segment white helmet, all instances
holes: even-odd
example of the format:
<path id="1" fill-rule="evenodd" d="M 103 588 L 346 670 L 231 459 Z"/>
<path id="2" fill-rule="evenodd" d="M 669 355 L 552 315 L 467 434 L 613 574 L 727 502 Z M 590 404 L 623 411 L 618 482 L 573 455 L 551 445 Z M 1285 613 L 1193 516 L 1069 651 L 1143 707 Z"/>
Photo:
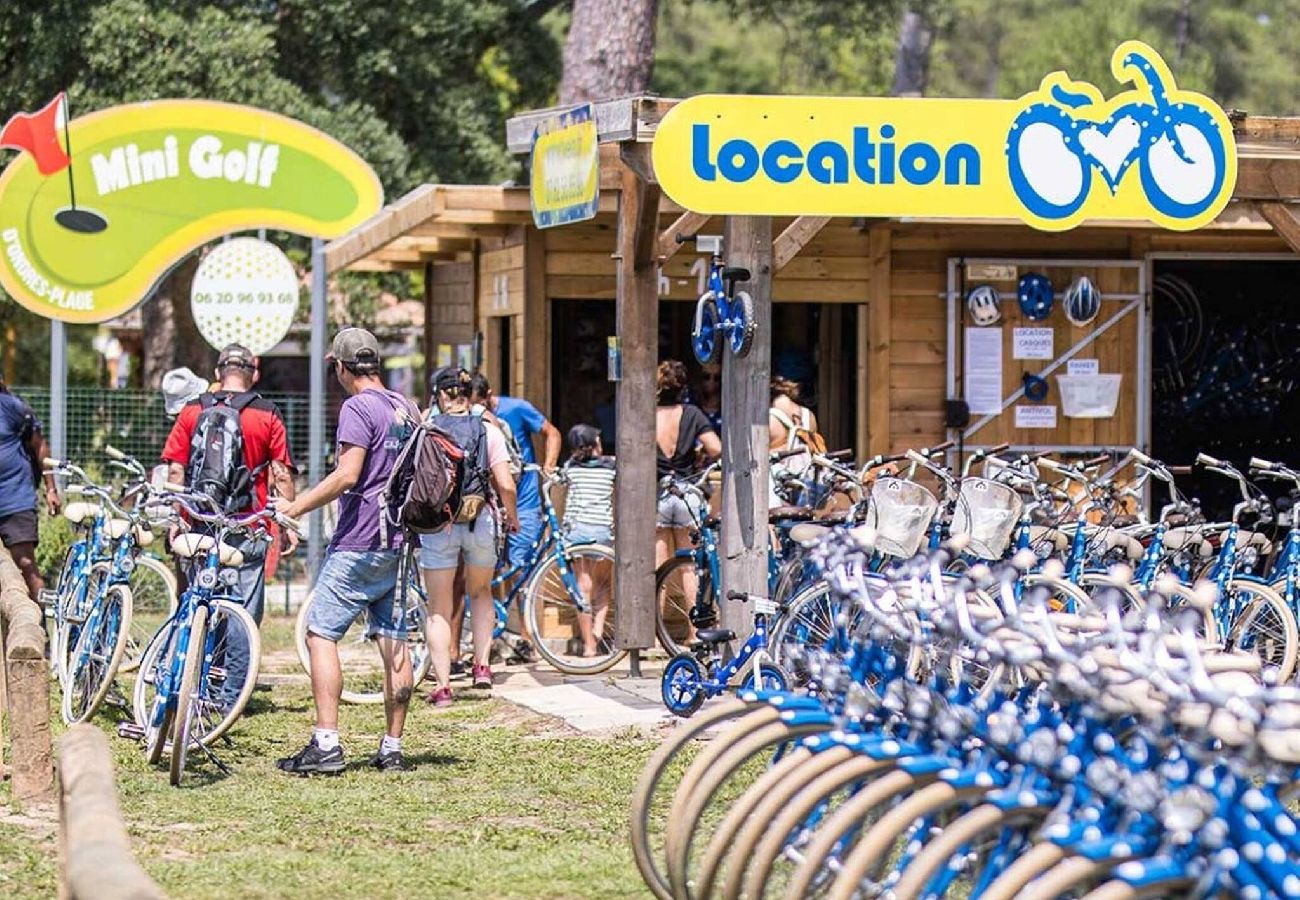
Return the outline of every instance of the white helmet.
<path id="1" fill-rule="evenodd" d="M 1000 321 L 1000 304 L 998 292 L 989 285 L 979 285 L 968 293 L 966 301 L 972 319 L 977 326 L 988 326 Z"/>
<path id="2" fill-rule="evenodd" d="M 1094 321 L 1099 314 L 1101 306 L 1101 295 L 1087 276 L 1080 276 L 1070 285 L 1064 296 L 1064 309 L 1067 319 L 1076 326 L 1085 326 Z"/>

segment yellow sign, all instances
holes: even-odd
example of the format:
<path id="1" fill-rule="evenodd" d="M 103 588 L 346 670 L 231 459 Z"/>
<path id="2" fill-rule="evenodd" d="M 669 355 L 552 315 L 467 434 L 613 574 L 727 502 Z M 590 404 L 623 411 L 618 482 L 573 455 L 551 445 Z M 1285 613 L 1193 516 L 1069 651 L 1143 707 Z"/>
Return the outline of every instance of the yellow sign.
<path id="1" fill-rule="evenodd" d="M 599 156 L 596 123 L 589 103 L 558 114 L 543 121 L 535 130 L 531 155 L 531 202 L 535 225 L 542 228 L 593 218 L 597 213 L 599 189 Z"/>
<path id="2" fill-rule="evenodd" d="M 655 171 L 665 193 L 684 208 L 708 214 L 888 216 L 1018 219 L 1043 230 L 1066 230 L 1088 219 L 1147 220 L 1172 230 L 1191 230 L 1207 224 L 1226 206 L 1236 182 L 1237 160 L 1231 125 L 1223 111 L 1204 95 L 1179 89 L 1163 60 L 1147 45 L 1131 40 L 1117 48 L 1111 62 L 1116 79 L 1133 87 L 1106 101 L 1101 89 L 1058 72 L 1047 76 L 1036 91 L 1017 100 L 866 98 L 700 95 L 674 106 L 658 127 L 653 148 Z"/>
<path id="3" fill-rule="evenodd" d="M 326 238 L 339 236 L 379 211 L 383 191 L 371 168 L 346 146 L 303 123 L 259 109 L 217 102 L 168 100 L 112 107 L 63 124 L 56 102 L 53 114 L 16 115 L 0 135 L 0 142 L 23 150 L 0 175 L 0 285 L 20 303 L 40 315 L 68 322 L 98 322 L 118 316 L 138 304 L 171 266 L 202 244 L 228 233 L 266 227 Z"/>

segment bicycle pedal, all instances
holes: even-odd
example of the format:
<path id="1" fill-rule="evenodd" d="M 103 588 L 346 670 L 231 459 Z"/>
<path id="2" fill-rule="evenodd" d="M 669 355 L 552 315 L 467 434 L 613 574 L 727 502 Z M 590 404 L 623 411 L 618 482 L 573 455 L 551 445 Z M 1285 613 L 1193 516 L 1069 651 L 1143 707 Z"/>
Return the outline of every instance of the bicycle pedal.
<path id="1" fill-rule="evenodd" d="M 145 729 L 133 722 L 121 722 L 117 728 L 117 733 L 120 738 L 139 741 L 144 739 L 145 735 Z"/>

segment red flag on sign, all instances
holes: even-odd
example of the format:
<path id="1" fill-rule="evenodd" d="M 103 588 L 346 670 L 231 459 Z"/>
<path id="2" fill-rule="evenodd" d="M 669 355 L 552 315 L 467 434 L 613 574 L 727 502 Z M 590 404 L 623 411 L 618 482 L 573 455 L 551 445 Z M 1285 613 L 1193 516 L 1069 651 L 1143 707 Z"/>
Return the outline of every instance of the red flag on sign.
<path id="1" fill-rule="evenodd" d="M 18 113 L 12 116 L 0 131 L 0 147 L 22 150 L 31 153 L 41 174 L 47 176 L 65 169 L 70 163 L 70 159 L 59 139 L 58 129 L 62 127 L 66 109 L 65 93 L 60 92 L 48 105 L 35 113 Z"/>

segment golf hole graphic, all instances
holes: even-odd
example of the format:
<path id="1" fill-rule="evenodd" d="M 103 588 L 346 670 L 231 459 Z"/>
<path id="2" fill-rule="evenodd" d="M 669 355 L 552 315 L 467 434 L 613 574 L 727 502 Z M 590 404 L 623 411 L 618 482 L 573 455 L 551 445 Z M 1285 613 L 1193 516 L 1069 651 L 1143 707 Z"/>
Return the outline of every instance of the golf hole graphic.
<path id="1" fill-rule="evenodd" d="M 288 332 L 298 308 L 299 283 L 297 274 L 285 254 L 272 244 L 252 238 L 236 238 L 218 245 L 202 260 L 192 283 L 191 304 L 196 326 L 207 342 L 218 350 L 234 342 L 244 345 L 255 355 L 264 354 L 281 341 Z"/>

